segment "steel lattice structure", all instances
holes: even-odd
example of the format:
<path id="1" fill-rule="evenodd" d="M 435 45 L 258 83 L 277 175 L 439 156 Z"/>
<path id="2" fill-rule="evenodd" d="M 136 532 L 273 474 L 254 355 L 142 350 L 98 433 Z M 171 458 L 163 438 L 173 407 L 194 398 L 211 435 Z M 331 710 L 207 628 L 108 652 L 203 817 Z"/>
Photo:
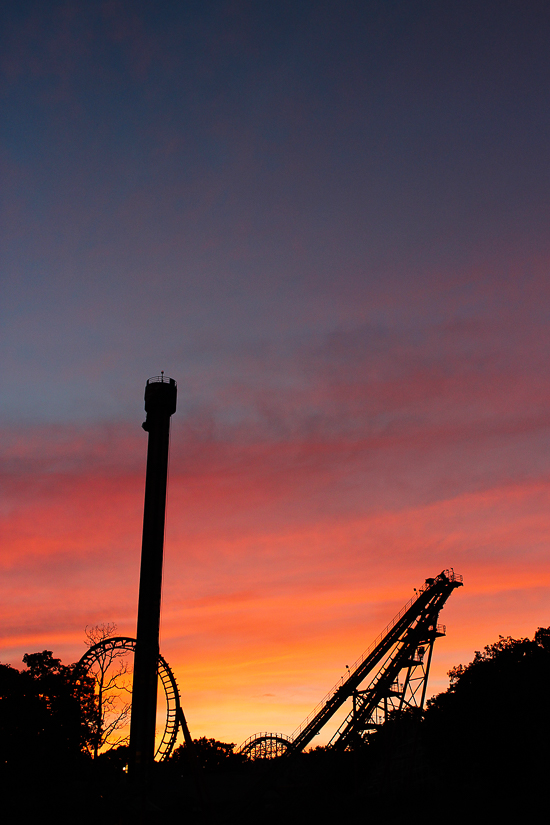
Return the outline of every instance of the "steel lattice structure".
<path id="1" fill-rule="evenodd" d="M 174 747 L 180 724 L 186 742 L 190 742 L 190 737 L 180 700 L 178 686 L 172 671 L 165 659 L 159 653 L 158 662 L 158 675 L 163 685 L 167 708 L 165 726 L 161 740 L 156 749 L 155 756 L 155 761 L 164 761 L 169 757 Z M 103 640 L 89 648 L 79 661 L 76 666 L 73 678 L 77 682 L 87 675 L 94 663 L 103 655 L 118 651 L 125 651 L 135 654 L 136 640 L 129 637 L 112 637 Z"/>
<path id="2" fill-rule="evenodd" d="M 382 725 L 390 715 L 412 708 L 423 710 L 435 638 L 445 635 L 445 627 L 438 624 L 439 613 L 453 590 L 462 585 L 462 577 L 451 570 L 443 570 L 437 577 L 427 579 L 424 585 L 402 609 L 354 665 L 350 668 L 347 676 L 341 679 L 290 737 L 264 733 L 250 737 L 239 749 L 255 758 L 268 758 L 302 751 L 348 699 L 353 698 L 353 707 L 328 744 L 333 748 L 344 750 Z"/>
<path id="3" fill-rule="evenodd" d="M 250 737 L 240 746 L 239 752 L 247 755 L 252 759 L 266 758 L 269 759 L 284 755 L 292 745 L 292 740 L 283 734 L 263 733 L 259 733 Z"/>

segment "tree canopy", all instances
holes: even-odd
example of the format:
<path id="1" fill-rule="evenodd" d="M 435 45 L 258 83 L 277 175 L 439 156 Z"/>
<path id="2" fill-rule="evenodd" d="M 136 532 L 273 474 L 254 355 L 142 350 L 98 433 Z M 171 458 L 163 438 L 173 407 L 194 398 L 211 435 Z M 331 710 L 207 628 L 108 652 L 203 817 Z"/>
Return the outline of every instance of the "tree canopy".
<path id="1" fill-rule="evenodd" d="M 476 653 L 471 663 L 454 667 L 450 672 L 449 689 L 430 700 L 423 718 L 417 713 L 405 714 L 380 730 L 366 746 L 340 754 L 322 747 L 289 761 L 243 767 L 246 758 L 234 752 L 235 745 L 204 737 L 194 740 L 192 749 L 180 745 L 167 764 L 158 765 L 155 778 L 168 798 L 177 785 L 183 794 L 198 794 L 193 788 L 193 764 L 201 768 L 201 778 L 225 817 L 229 787 L 231 791 L 233 821 L 243 821 L 243 804 L 261 805 L 274 786 L 280 789 L 281 813 L 293 805 L 303 818 L 321 818 L 327 807 L 336 815 L 346 805 L 350 817 L 363 810 L 365 798 L 372 813 L 410 813 L 410 800 L 422 789 L 429 795 L 431 805 L 442 809 L 448 824 L 463 821 L 463 811 L 471 809 L 487 818 L 525 817 L 530 804 L 539 800 L 546 785 L 546 744 L 550 730 L 550 713 L 542 694 L 550 676 L 550 628 L 539 628 L 532 639 L 503 637 Z M 103 821 L 113 821 L 105 806 L 107 781 L 113 781 L 113 795 L 118 795 L 126 749 L 114 749 L 95 762 L 86 760 L 97 739 L 98 710 L 93 677 L 77 688 L 72 677 L 73 666 L 65 666 L 48 650 L 24 656 L 25 669 L 20 671 L 8 665 L 0 665 L 0 764 L 23 789 L 26 777 L 40 778 L 43 794 L 66 793 L 68 771 L 79 783 L 88 769 L 96 784 L 95 803 Z M 295 783 L 290 789 L 287 774 L 290 769 Z M 86 772 L 74 768 L 86 764 Z"/>
<path id="2" fill-rule="evenodd" d="M 475 775 L 502 781 L 509 777 L 511 781 L 532 781 L 547 765 L 540 760 L 550 731 L 550 710 L 542 696 L 550 677 L 550 628 L 539 628 L 531 640 L 500 637 L 499 641 L 476 652 L 473 660 L 467 666 L 459 665 L 449 672 L 450 684 L 448 690 L 429 701 L 424 721 L 423 743 L 433 769 L 440 774 L 452 771 L 454 775 L 471 778 Z"/>
<path id="3" fill-rule="evenodd" d="M 94 733 L 94 705 L 93 682 L 85 681 L 77 688 L 72 681 L 72 666 L 64 666 L 59 659 L 53 657 L 52 651 L 45 651 L 24 655 L 23 660 L 27 668 L 21 671 L 6 664 L 0 664 L 0 764 L 4 770 L 18 770 L 22 764 L 27 768 L 34 764 L 40 764 L 44 770 L 62 764 L 72 764 L 86 753 Z"/>
<path id="4" fill-rule="evenodd" d="M 235 753 L 236 744 L 222 742 L 212 738 L 202 737 L 193 740 L 192 753 L 186 744 L 180 745 L 174 752 L 169 762 L 174 766 L 188 767 L 192 760 L 196 760 L 197 766 L 208 771 L 235 768 L 244 764 L 247 760 L 246 755 Z"/>

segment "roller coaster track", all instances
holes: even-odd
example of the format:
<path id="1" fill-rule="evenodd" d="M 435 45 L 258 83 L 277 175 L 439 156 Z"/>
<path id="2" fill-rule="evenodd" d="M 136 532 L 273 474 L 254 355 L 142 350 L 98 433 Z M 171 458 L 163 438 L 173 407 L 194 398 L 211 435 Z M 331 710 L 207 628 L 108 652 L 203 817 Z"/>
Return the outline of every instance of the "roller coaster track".
<path id="1" fill-rule="evenodd" d="M 449 570 L 445 570 L 433 579 L 427 579 L 424 585 L 400 611 L 357 661 L 315 708 L 289 738 L 279 734 L 256 734 L 241 744 L 240 751 L 254 757 L 286 755 L 302 751 L 321 730 L 347 700 L 353 697 L 353 708 L 328 744 L 335 749 L 345 749 L 358 737 L 377 729 L 388 717 L 391 712 L 400 712 L 407 708 L 423 708 L 434 642 L 436 638 L 445 634 L 445 628 L 437 623 L 440 611 L 455 588 L 462 586 L 462 577 Z M 276 736 L 276 746 L 270 749 L 270 740 Z M 364 691 L 358 688 L 371 676 Z M 405 671 L 404 682 L 398 682 L 401 671 Z"/>
<path id="2" fill-rule="evenodd" d="M 156 749 L 155 756 L 155 761 L 164 761 L 168 759 L 174 747 L 180 725 L 187 745 L 191 746 L 192 742 L 183 710 L 180 701 L 178 686 L 172 671 L 164 657 L 159 653 L 158 664 L 158 676 L 161 681 L 164 691 L 166 703 L 166 714 L 165 725 L 162 737 Z M 80 659 L 75 668 L 73 679 L 77 681 L 90 672 L 96 662 L 107 659 L 114 653 L 127 652 L 131 654 L 135 653 L 136 640 L 129 637 L 109 637 L 92 646 Z"/>

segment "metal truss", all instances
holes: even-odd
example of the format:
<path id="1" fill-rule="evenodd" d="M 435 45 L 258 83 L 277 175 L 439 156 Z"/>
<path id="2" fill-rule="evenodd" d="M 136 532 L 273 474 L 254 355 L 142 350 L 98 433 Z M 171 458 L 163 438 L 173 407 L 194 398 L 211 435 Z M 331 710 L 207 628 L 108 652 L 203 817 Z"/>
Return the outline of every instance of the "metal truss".
<path id="1" fill-rule="evenodd" d="M 435 638 L 445 635 L 445 628 L 437 623 L 440 611 L 455 588 L 462 586 L 462 578 L 451 569 L 442 571 L 437 577 L 428 579 L 360 658 L 341 679 L 290 737 L 264 733 L 251 737 L 241 746 L 240 751 L 249 753 L 252 758 L 270 758 L 302 751 L 348 699 L 353 698 L 353 708 L 328 744 L 335 749 L 346 749 L 376 730 L 392 715 L 401 713 L 407 709 L 423 710 Z M 272 740 L 286 744 L 275 747 L 267 742 Z"/>
<path id="2" fill-rule="evenodd" d="M 329 746 L 337 750 L 343 750 L 368 739 L 369 735 L 377 731 L 385 722 L 406 710 L 423 711 L 434 642 L 436 638 L 445 635 L 445 625 L 432 625 L 424 634 L 422 626 L 418 625 L 406 641 L 396 645 L 366 689 L 353 691 L 353 708 L 329 742 Z"/>
<path id="3" fill-rule="evenodd" d="M 247 755 L 252 759 L 272 759 L 283 755 L 288 751 L 292 744 L 291 740 L 283 734 L 263 733 L 259 733 L 250 737 L 239 747 L 239 752 Z"/>

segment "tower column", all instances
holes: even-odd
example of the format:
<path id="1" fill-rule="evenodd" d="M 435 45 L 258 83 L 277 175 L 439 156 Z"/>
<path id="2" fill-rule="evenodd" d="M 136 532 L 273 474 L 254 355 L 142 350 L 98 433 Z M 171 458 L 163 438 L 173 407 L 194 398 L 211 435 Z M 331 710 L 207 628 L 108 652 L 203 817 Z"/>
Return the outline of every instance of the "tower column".
<path id="1" fill-rule="evenodd" d="M 177 392 L 176 381 L 163 375 L 147 380 L 145 392 L 146 420 L 142 426 L 148 433 L 148 444 L 140 577 L 136 646 L 134 664 L 130 734 L 130 769 L 136 778 L 143 778 L 154 760 L 157 695 L 157 679 L 165 517 L 170 423 L 170 418 L 176 409 Z"/>

